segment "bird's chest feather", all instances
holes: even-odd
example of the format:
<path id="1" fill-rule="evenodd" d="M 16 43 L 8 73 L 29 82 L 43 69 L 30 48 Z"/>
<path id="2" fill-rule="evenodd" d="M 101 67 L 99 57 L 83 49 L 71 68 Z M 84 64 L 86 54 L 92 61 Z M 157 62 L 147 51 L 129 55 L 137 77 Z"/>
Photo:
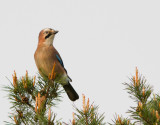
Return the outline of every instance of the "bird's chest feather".
<path id="1" fill-rule="evenodd" d="M 51 73 L 54 61 L 55 56 L 54 58 L 54 52 L 50 51 L 48 50 L 50 49 L 43 48 L 39 50 L 38 51 L 36 57 L 35 57 L 37 61 L 36 62 L 37 65 L 40 72 L 42 72 L 46 75 L 48 75 L 48 73 Z"/>

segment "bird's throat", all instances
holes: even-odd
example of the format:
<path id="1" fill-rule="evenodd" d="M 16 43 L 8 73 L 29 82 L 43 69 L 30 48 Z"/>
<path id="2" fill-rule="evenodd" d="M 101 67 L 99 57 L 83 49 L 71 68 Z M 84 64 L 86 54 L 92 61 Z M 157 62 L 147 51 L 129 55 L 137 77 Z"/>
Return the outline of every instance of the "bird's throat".
<path id="1" fill-rule="evenodd" d="M 45 39 L 45 40 L 44 44 L 48 46 L 53 45 L 53 43 L 54 37 L 50 36 L 49 38 Z"/>

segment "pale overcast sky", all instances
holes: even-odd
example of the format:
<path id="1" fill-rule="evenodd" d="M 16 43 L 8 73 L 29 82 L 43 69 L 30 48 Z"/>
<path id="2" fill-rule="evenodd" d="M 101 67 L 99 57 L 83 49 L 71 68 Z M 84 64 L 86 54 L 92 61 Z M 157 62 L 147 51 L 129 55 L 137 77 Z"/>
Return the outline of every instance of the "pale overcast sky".
<path id="1" fill-rule="evenodd" d="M 99 105 L 100 113 L 105 112 L 105 122 L 111 122 L 115 113 L 127 116 L 129 115 L 125 113 L 133 103 L 134 104 L 121 83 L 129 81 L 127 77 L 130 77 L 134 72 L 136 66 L 154 88 L 154 93 L 159 93 L 160 89 L 160 1 L 136 0 L 133 1 L 129 0 L 33 0 L 6 0 L 4 1 L 0 1 L 0 53 L 1 60 L 0 64 L 0 86 L 10 83 L 5 77 L 7 77 L 12 80 L 13 71 L 16 70 L 18 77 L 24 75 L 26 70 L 28 70 L 30 76 L 36 75 L 37 71 L 33 56 L 36 49 L 40 30 L 47 27 L 59 30 L 59 32 L 56 36 L 54 44 L 62 57 L 66 68 L 73 81 L 72 84 L 79 94 L 81 98 L 74 103 L 78 106 L 82 106 L 82 93 L 89 97 L 95 104 Z M 63 121 L 67 122 L 72 118 L 73 104 L 64 93 L 63 103 L 62 101 L 58 107 L 52 110 L 57 113 L 59 118 L 63 117 Z M 0 88 L 0 124 L 3 125 L 4 120 L 9 120 L 8 116 L 10 104 L 8 99 L 3 97 L 7 94 Z"/>

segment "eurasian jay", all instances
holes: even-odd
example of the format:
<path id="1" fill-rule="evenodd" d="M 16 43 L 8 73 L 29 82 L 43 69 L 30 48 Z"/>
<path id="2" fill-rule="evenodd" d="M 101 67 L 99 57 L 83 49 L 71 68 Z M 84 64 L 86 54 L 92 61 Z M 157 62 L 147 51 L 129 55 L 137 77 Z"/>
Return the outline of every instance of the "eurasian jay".
<path id="1" fill-rule="evenodd" d="M 55 70 L 54 68 L 55 73 L 63 79 L 66 78 L 64 79 L 62 84 L 64 89 L 68 96 L 70 100 L 74 101 L 80 98 L 70 83 L 71 81 L 70 77 L 68 76 L 67 71 L 64 66 L 63 62 L 60 55 L 56 49 L 54 48 L 53 43 L 54 38 L 56 33 L 58 33 L 58 31 L 48 28 L 45 29 L 41 30 L 41 32 L 39 34 L 39 40 L 37 48 L 35 52 L 34 57 L 36 64 L 37 67 L 39 72 L 42 77 L 48 77 L 52 70 L 54 64 L 55 62 Z"/>

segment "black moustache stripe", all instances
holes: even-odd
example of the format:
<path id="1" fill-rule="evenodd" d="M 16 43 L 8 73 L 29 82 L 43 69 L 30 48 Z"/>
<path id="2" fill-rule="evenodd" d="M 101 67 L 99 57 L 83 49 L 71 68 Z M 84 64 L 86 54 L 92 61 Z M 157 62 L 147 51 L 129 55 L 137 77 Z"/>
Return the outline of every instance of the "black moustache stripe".
<path id="1" fill-rule="evenodd" d="M 48 34 L 45 38 L 46 39 L 50 37 L 51 35 L 52 34 Z"/>

